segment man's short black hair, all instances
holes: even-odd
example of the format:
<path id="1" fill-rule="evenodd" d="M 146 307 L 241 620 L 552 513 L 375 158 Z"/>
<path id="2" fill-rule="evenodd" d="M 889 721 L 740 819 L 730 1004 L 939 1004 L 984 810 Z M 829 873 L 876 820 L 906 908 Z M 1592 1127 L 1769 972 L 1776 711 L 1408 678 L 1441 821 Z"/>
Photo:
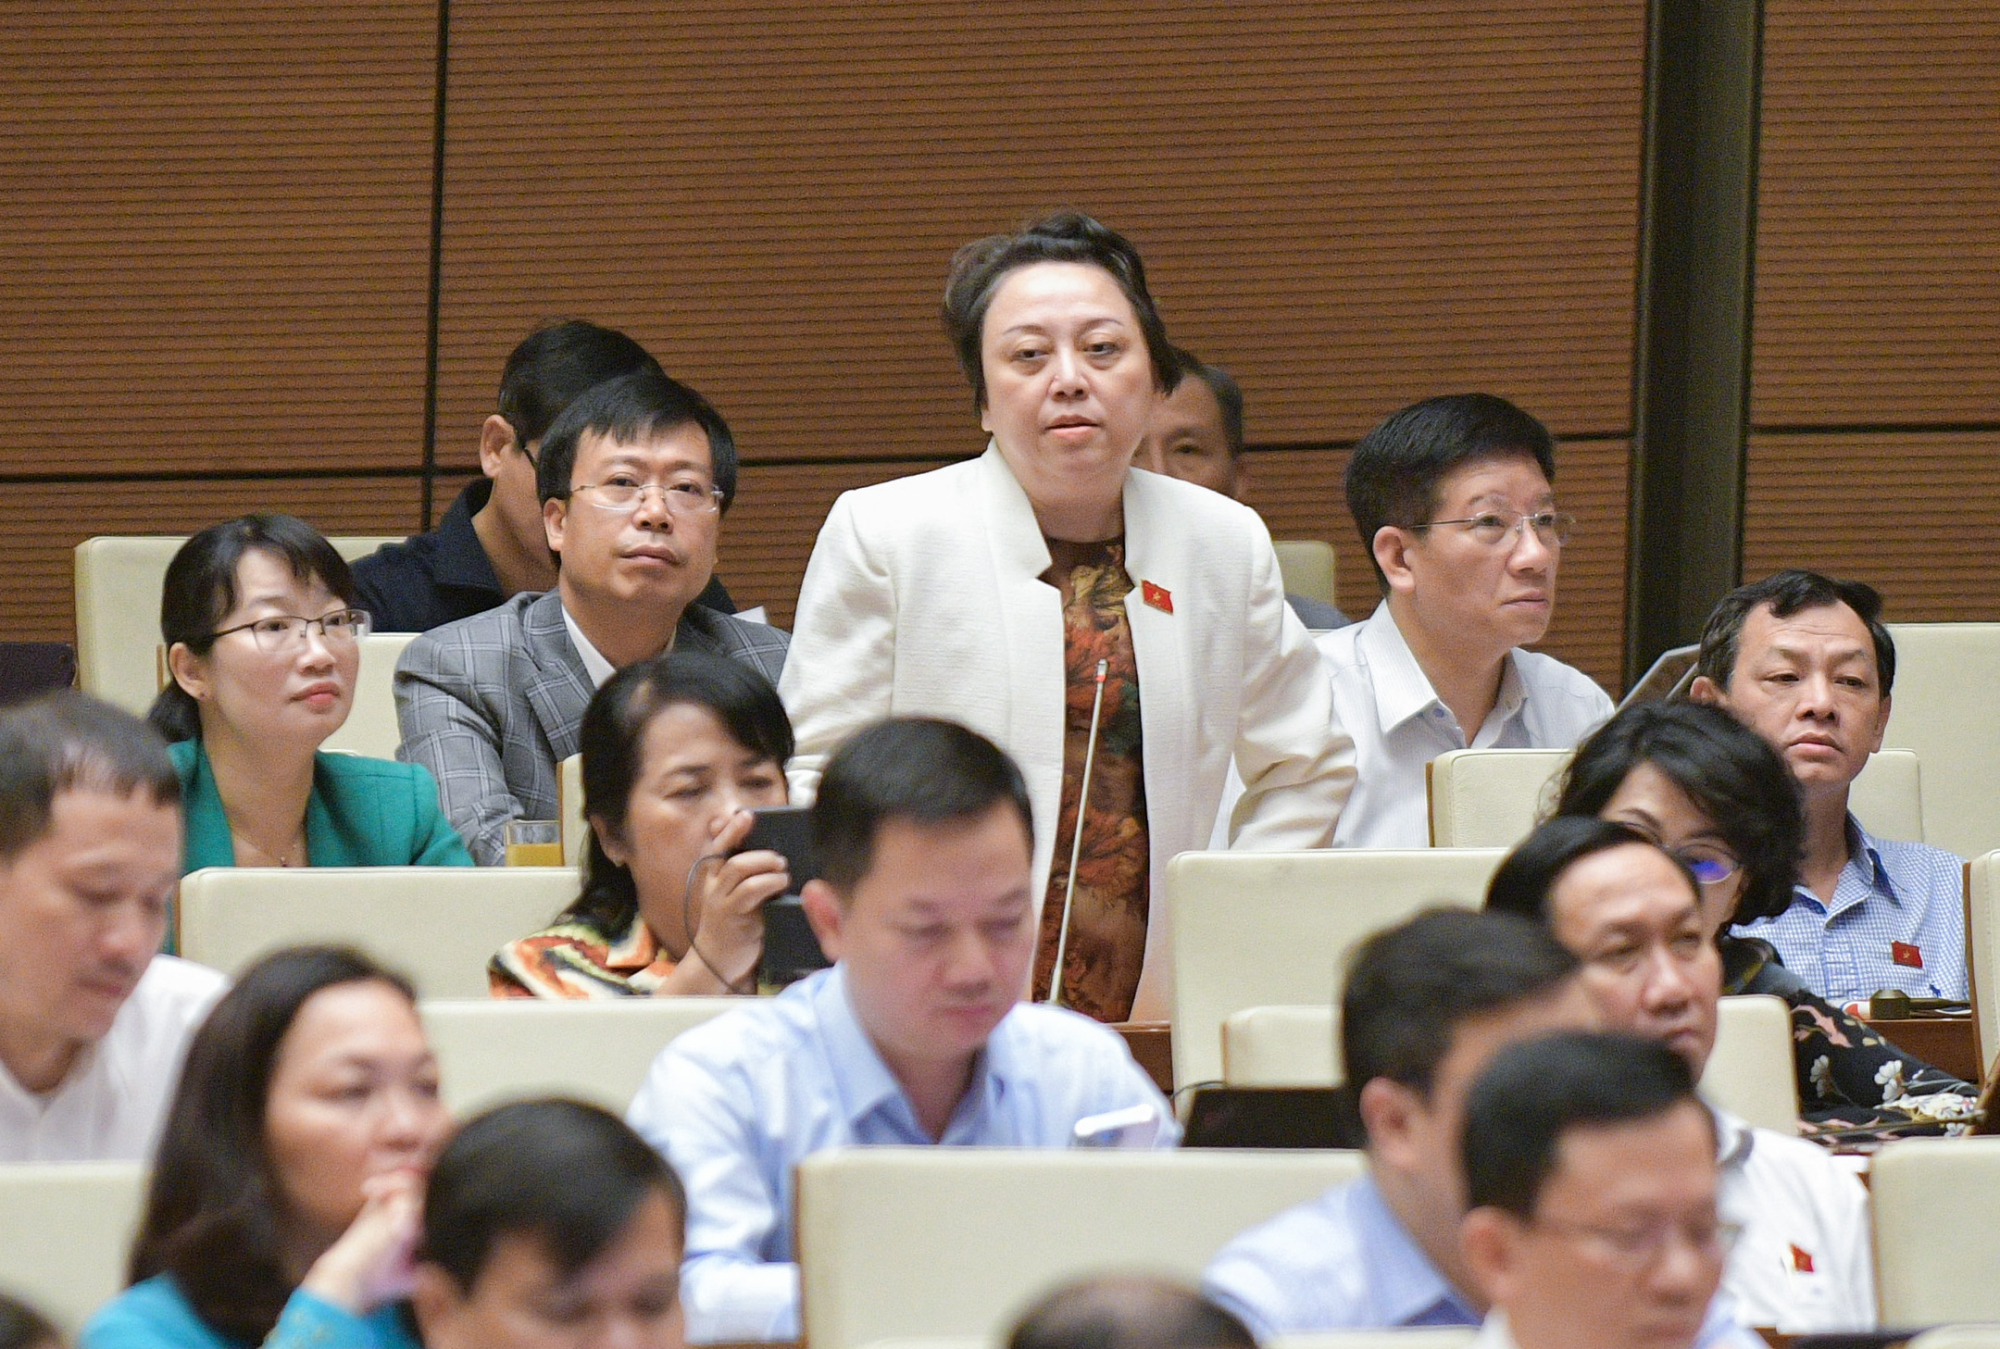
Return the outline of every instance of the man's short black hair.
<path id="1" fill-rule="evenodd" d="M 1024 778 L 1014 761 L 991 741 L 962 725 L 938 719 L 909 717 L 878 722 L 854 734 L 830 757 L 811 812 L 812 833 L 823 879 L 845 898 L 870 870 L 881 826 L 897 818 L 928 826 L 972 821 L 1005 803 L 1017 813 L 1033 850 L 1032 810 Z"/>
<path id="2" fill-rule="evenodd" d="M 1009 1337 L 1006 1349 L 1255 1349 L 1255 1339 L 1236 1315 L 1189 1288 L 1165 1279 L 1140 1275 L 1110 1275 L 1084 1279 L 1047 1294 L 1026 1312 Z"/>
<path id="3" fill-rule="evenodd" d="M 1874 588 L 1862 582 L 1837 580 L 1813 571 L 1791 568 L 1737 588 L 1717 603 L 1704 626 L 1696 671 L 1727 691 L 1739 660 L 1741 629 L 1750 614 L 1767 603 L 1776 619 L 1785 619 L 1809 609 L 1845 604 L 1863 621 L 1873 642 L 1881 695 L 1888 698 L 1894 682 L 1896 659 L 1894 641 L 1881 620 L 1882 598 Z"/>
<path id="4" fill-rule="evenodd" d="M 1469 1208 L 1493 1206 L 1523 1219 L 1533 1218 L 1540 1194 L 1556 1167 L 1562 1137 L 1570 1130 L 1644 1122 L 1688 1103 L 1700 1107 L 1693 1074 L 1685 1060 L 1662 1042 L 1627 1034 L 1567 1031 L 1525 1040 L 1502 1048 L 1479 1076 L 1468 1096 L 1461 1146 Z"/>
<path id="5" fill-rule="evenodd" d="M 575 399 L 557 416 L 544 437 L 537 465 L 537 489 L 541 502 L 568 497 L 576 455 L 583 434 L 591 433 L 627 443 L 692 424 L 704 431 L 710 448 L 714 484 L 723 491 L 723 510 L 731 503 L 737 483 L 737 456 L 732 433 L 719 412 L 701 394 L 655 369 L 636 371 L 596 385 Z"/>
<path id="6" fill-rule="evenodd" d="M 642 369 L 660 371 L 657 361 L 637 342 L 621 332 L 579 319 L 548 324 L 527 335 L 511 352 L 502 371 L 497 410 L 514 430 L 517 448 L 524 451 L 532 443 L 543 439 L 556 417 L 581 394 L 604 381 Z"/>
<path id="7" fill-rule="evenodd" d="M 1385 526 L 1410 528 L 1429 522 L 1440 507 L 1442 479 L 1462 465 L 1488 459 L 1516 456 L 1531 457 L 1551 484 L 1555 481 L 1554 439 L 1543 423 L 1504 398 L 1482 392 L 1429 398 L 1395 412 L 1354 446 L 1345 474 L 1346 499 L 1363 546 L 1385 595 L 1388 583 L 1373 559 L 1374 536 Z"/>
<path id="8" fill-rule="evenodd" d="M 1183 376 L 1193 376 L 1201 381 L 1213 395 L 1221 413 L 1228 450 L 1232 457 L 1242 455 L 1245 447 L 1245 431 L 1244 398 L 1240 384 L 1227 370 L 1204 361 L 1184 348 L 1176 346 L 1171 350 Z"/>
<path id="9" fill-rule="evenodd" d="M 138 792 L 158 806 L 178 809 L 182 802 L 181 782 L 162 738 L 144 722 L 121 709 L 80 692 L 61 689 L 0 711 L 0 861 L 11 859 L 48 832 L 56 796 L 71 790 L 102 792 L 124 797 Z"/>
<path id="10" fill-rule="evenodd" d="M 1559 815 L 1541 824 L 1504 858 L 1489 883 L 1485 901 L 1485 911 L 1510 914 L 1552 927 L 1549 899 L 1556 882 L 1570 867 L 1596 853 L 1635 844 L 1652 849 L 1673 863 L 1698 903 L 1701 888 L 1686 864 L 1626 824 L 1585 815 Z"/>
<path id="11" fill-rule="evenodd" d="M 1341 1044 L 1347 1082 L 1355 1093 L 1370 1080 L 1384 1077 L 1427 1095 L 1458 1027 L 1470 1019 L 1547 996 L 1577 972 L 1579 961 L 1542 927 L 1515 916 L 1440 907 L 1426 912 L 1363 941 L 1350 959 L 1342 997 Z"/>

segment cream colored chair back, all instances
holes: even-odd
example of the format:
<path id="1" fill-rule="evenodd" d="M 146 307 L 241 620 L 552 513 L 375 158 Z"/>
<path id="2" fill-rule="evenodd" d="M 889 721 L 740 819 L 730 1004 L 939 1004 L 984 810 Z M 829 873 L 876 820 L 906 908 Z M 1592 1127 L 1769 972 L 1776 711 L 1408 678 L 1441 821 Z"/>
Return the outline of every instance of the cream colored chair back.
<path id="1" fill-rule="evenodd" d="M 1891 1327 L 1935 1325 L 1947 1322 L 2000 1322 L 2000 1281 L 1994 1277 L 2000 1242 L 2000 1136 L 1958 1139 L 1911 1139 L 1891 1143 L 1875 1155 L 1870 1173 L 1881 1325 Z"/>
<path id="2" fill-rule="evenodd" d="M 564 861 L 566 865 L 581 867 L 586 859 L 589 829 L 584 810 L 581 771 L 581 754 L 564 759 L 558 766 L 559 782 L 558 800 Z"/>
<path id="3" fill-rule="evenodd" d="M 1897 649 L 1897 670 L 1885 745 L 1914 750 L 1922 759 L 1924 779 L 1924 830 L 1914 837 L 1967 858 L 2000 848 L 2000 701 L 1990 695 L 2000 684 L 2000 623 L 1889 624 Z"/>
<path id="4" fill-rule="evenodd" d="M 1319 600 L 1330 605 L 1336 604 L 1336 553 L 1331 545 L 1321 540 L 1278 540 L 1273 543 L 1286 593 Z"/>
<path id="5" fill-rule="evenodd" d="M 1966 866 L 1966 892 L 1969 980 L 1979 1061 L 1989 1074 L 2000 1052 L 2000 850 L 1976 856 Z"/>
<path id="6" fill-rule="evenodd" d="M 1572 752 L 1565 750 L 1512 749 L 1452 750 L 1434 760 L 1428 769 L 1432 842 L 1439 847 L 1514 847 L 1553 807 Z M 1876 837 L 1923 842 L 1924 813 L 1919 760 L 1914 750 L 1886 749 L 1874 755 L 1853 784 L 1850 807 Z"/>
<path id="7" fill-rule="evenodd" d="M 128 1259 L 144 1206 L 147 1170 L 138 1162 L 0 1165 L 0 1289 L 25 1298 L 73 1339 L 89 1316 L 125 1288 Z"/>
<path id="8" fill-rule="evenodd" d="M 1462 1349 L 1478 1335 L 1476 1327 L 1422 1327 L 1375 1330 L 1346 1331 L 1274 1337 L 1264 1343 L 1264 1349 Z"/>
<path id="9" fill-rule="evenodd" d="M 160 642 L 160 612 L 164 575 L 170 560 L 185 541 L 185 536 L 96 536 L 78 545 L 74 553 L 75 597 L 79 688 L 143 716 L 161 685 L 161 669 L 156 652 Z M 403 536 L 329 536 L 330 543 L 351 562 Z"/>
<path id="10" fill-rule="evenodd" d="M 420 1009 L 440 1065 L 444 1101 L 459 1118 L 503 1101 L 534 1096 L 567 1096 L 593 1102 L 622 1115 L 661 1050 L 679 1034 L 745 1002 L 729 997 L 666 997 L 568 1001 L 528 999 L 426 1000 Z"/>
<path id="11" fill-rule="evenodd" d="M 1498 849 L 1334 850 L 1288 853 L 1220 852 L 1182 853 L 1169 864 L 1166 886 L 1173 968 L 1172 1031 L 1175 1083 L 1182 1087 L 1221 1078 L 1222 1024 L 1233 1011 L 1264 1005 L 1331 1003 L 1348 950 L 1359 940 L 1432 906 L 1477 907 L 1504 852 Z"/>
<path id="12" fill-rule="evenodd" d="M 1782 1000 L 1764 994 L 1721 998 L 1716 1044 L 1704 1071 L 1700 1089 L 1711 1101 L 1755 1126 L 1789 1133 L 1797 1130 L 1798 1106 L 1789 1010 Z M 1344 1077 L 1338 1045 L 1339 1009 L 1337 1005 L 1255 1007 L 1233 1013 L 1223 1024 L 1223 1080 L 1232 1087 L 1325 1087 Z"/>
<path id="13" fill-rule="evenodd" d="M 1227 1150 L 1136 1152 L 1098 1150 L 868 1147 L 818 1152 L 798 1167 L 796 1208 L 805 1339 L 815 1349 L 848 1349 L 886 1338 L 980 1335 L 997 1339 L 1030 1300 L 1060 1283 L 1105 1270 L 1142 1270 L 1195 1282 L 1214 1252 L 1245 1228 L 1363 1173 L 1361 1154 L 1335 1151 L 1279 1153 Z"/>
<path id="14" fill-rule="evenodd" d="M 1923 1332 L 1909 1341 L 1906 1349 L 2000 1349 L 2000 1323 L 1989 1322 L 1940 1326 Z"/>
<path id="15" fill-rule="evenodd" d="M 486 963 L 500 946 L 542 928 L 579 894 L 578 874 L 567 868 L 366 867 L 362 868 L 207 868 L 182 878 L 180 900 L 180 954 L 232 974 L 272 950 L 301 943 L 330 942 L 356 946 L 412 979 L 422 997 L 487 997 Z"/>

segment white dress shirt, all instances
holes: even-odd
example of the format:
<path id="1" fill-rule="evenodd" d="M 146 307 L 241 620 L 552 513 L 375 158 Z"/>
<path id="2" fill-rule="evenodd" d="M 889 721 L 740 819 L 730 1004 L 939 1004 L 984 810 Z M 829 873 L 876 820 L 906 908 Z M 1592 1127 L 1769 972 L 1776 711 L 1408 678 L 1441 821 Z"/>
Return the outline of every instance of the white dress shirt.
<path id="1" fill-rule="evenodd" d="M 1139 1105 L 1154 1106 L 1162 1123 L 1156 1146 L 1172 1147 L 1180 1134 L 1169 1106 L 1114 1030 L 1061 1008 L 1018 1003 L 990 1034 L 966 1092 L 940 1140 L 919 1125 L 913 1105 L 853 1013 L 841 965 L 796 983 L 776 998 L 756 1000 L 681 1035 L 658 1056 L 627 1114 L 628 1123 L 677 1169 L 688 1195 L 685 1257 L 680 1284 L 690 1342 L 797 1340 L 799 1277 L 793 1249 L 792 1187 L 795 1167 L 804 1157 L 828 1148 L 859 1145 L 1062 1147 L 1070 1144 L 1075 1124 L 1086 1117 Z"/>
<path id="2" fill-rule="evenodd" d="M 579 654 L 587 674 L 595 688 L 601 688 L 616 673 L 616 669 L 589 640 L 564 606 L 562 610 L 562 618 L 568 636 Z"/>
<path id="3" fill-rule="evenodd" d="M 1719 1206 L 1723 1220 L 1743 1228 L 1723 1277 L 1741 1323 L 1793 1334 L 1874 1330 L 1877 1313 L 1868 1194 L 1858 1178 L 1818 1144 L 1770 1130 L 1752 1128 L 1728 1113 L 1715 1109 L 1719 1149 Z"/>
<path id="4" fill-rule="evenodd" d="M 1331 679 L 1335 723 L 1353 739 L 1357 781 L 1335 828 L 1334 846 L 1411 849 L 1431 846 L 1426 766 L 1441 753 L 1464 748 L 1571 748 L 1608 719 L 1614 710 L 1609 696 L 1585 674 L 1548 656 L 1517 649 L 1508 655 L 1496 704 L 1470 741 L 1439 697 L 1411 651 L 1384 601 L 1368 620 L 1315 638 Z"/>
<path id="5" fill-rule="evenodd" d="M 0 1162 L 149 1160 L 174 1089 L 189 1040 L 227 985 L 222 975 L 206 967 L 170 956 L 156 955 L 104 1038 L 84 1051 L 54 1092 L 30 1093 L 0 1064 Z"/>

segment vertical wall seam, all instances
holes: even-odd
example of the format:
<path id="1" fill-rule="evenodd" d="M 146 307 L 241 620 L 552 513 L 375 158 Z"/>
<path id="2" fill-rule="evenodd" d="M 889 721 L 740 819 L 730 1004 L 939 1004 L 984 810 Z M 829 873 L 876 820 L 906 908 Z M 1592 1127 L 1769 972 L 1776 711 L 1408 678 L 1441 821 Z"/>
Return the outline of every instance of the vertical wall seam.
<path id="1" fill-rule="evenodd" d="M 437 413 L 445 166 L 450 0 L 438 0 L 438 16 L 434 90 L 432 166 L 422 450 L 421 520 L 418 527 L 420 531 L 432 528 L 437 467 Z"/>

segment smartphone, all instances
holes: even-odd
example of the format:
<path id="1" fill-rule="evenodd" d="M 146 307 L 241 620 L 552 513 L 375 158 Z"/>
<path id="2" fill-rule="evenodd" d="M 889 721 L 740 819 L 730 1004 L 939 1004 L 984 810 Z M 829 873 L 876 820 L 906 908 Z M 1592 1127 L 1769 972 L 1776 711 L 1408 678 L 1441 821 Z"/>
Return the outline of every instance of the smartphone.
<path id="1" fill-rule="evenodd" d="M 1153 1147 L 1159 1139 L 1163 1122 L 1159 1109 L 1152 1104 L 1142 1104 L 1086 1117 L 1074 1124 L 1071 1146 L 1079 1148 L 1130 1148 L 1141 1149 Z"/>
<path id="2" fill-rule="evenodd" d="M 737 851 L 771 850 L 786 857 L 791 891 L 766 902 L 762 909 L 764 939 L 758 974 L 760 985 L 785 986 L 830 965 L 806 917 L 799 894 L 806 882 L 818 877 L 818 865 L 811 838 L 809 808 L 786 806 L 757 809 L 753 825 Z"/>

